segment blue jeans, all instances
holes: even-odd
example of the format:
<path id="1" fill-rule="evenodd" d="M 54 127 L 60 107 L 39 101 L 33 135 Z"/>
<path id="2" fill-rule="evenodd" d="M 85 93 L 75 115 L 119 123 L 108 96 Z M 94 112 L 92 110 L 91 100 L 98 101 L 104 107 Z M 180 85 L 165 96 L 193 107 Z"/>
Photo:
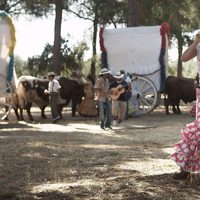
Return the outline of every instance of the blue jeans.
<path id="1" fill-rule="evenodd" d="M 112 117 L 111 105 L 111 101 L 110 100 L 106 100 L 105 102 L 98 101 L 99 112 L 100 124 L 101 128 L 108 127 L 112 126 L 111 125 Z"/>

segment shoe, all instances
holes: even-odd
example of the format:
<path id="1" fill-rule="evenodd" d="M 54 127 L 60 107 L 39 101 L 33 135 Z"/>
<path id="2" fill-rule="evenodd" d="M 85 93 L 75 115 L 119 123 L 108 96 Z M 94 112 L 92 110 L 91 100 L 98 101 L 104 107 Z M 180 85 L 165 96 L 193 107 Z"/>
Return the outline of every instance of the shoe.
<path id="1" fill-rule="evenodd" d="M 112 130 L 112 127 L 111 126 L 107 126 L 104 128 Z"/>
<path id="2" fill-rule="evenodd" d="M 113 121 L 112 125 L 115 126 L 117 125 L 117 120 L 113 120 Z"/>
<path id="3" fill-rule="evenodd" d="M 60 115 L 59 117 L 58 115 L 56 118 L 52 120 L 52 123 L 54 123 L 61 119 Z"/>
<path id="4" fill-rule="evenodd" d="M 118 120 L 118 124 L 120 124 L 122 121 L 123 120 Z"/>
<path id="5" fill-rule="evenodd" d="M 99 127 L 104 130 L 105 130 L 105 127 L 101 126 Z"/>
<path id="6" fill-rule="evenodd" d="M 54 119 L 53 118 L 52 123 L 56 123 L 56 121 L 58 120 Z"/>
<path id="7" fill-rule="evenodd" d="M 178 180 L 187 179 L 190 173 L 191 172 L 181 171 L 179 173 L 175 173 L 173 176 L 173 178 Z"/>

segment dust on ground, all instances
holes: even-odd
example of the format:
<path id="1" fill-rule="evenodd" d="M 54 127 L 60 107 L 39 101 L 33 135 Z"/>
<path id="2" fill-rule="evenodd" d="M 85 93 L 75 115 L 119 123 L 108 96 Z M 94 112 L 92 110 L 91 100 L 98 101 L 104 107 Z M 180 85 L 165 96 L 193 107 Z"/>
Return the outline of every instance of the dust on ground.
<path id="1" fill-rule="evenodd" d="M 182 107 L 183 115 L 166 115 L 163 108 L 160 107 L 149 114 L 136 118 L 128 119 L 119 126 L 115 127 L 110 131 L 101 130 L 98 124 L 98 118 L 71 117 L 69 110 L 65 110 L 64 119 L 55 124 L 51 123 L 49 110 L 47 110 L 48 119 L 44 120 L 40 120 L 40 114 L 38 110 L 34 110 L 33 115 L 35 119 L 35 123 L 25 122 L 17 122 L 12 112 L 8 122 L 0 122 L 0 200 L 5 200 L 9 199 L 16 200 L 80 200 L 141 200 L 145 199 L 162 200 L 195 200 L 200 198 L 200 188 L 199 184 L 191 184 L 187 181 L 177 181 L 172 178 L 173 173 L 179 170 L 175 163 L 170 159 L 170 155 L 174 150 L 172 145 L 180 139 L 180 131 L 187 123 L 192 122 L 194 118 L 189 115 L 186 107 Z"/>

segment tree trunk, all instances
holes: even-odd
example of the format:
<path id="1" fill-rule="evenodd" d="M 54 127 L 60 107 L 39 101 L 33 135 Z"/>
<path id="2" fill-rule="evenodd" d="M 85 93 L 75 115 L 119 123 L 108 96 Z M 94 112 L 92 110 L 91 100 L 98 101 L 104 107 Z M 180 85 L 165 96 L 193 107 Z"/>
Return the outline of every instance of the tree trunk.
<path id="1" fill-rule="evenodd" d="M 92 50 L 92 54 L 91 69 L 91 73 L 92 77 L 94 77 L 95 79 L 96 67 L 95 69 L 96 63 L 96 53 L 97 55 L 96 49 L 97 33 L 97 29 L 98 19 L 97 21 L 96 16 L 93 22 L 93 35 Z"/>
<path id="2" fill-rule="evenodd" d="M 141 0 L 128 0 L 128 17 L 127 26 L 130 27 L 139 26 L 140 24 L 140 6 Z"/>
<path id="3" fill-rule="evenodd" d="M 184 41 L 183 40 L 182 35 L 180 32 L 178 35 L 177 33 L 178 47 L 178 58 L 177 71 L 177 75 L 178 77 L 182 77 L 182 60 L 181 62 L 180 58 L 182 54 L 183 49 L 183 45 Z"/>
<path id="4" fill-rule="evenodd" d="M 61 67 L 61 51 L 60 53 L 61 45 L 61 32 L 62 16 L 63 4 L 63 0 L 58 0 L 56 1 L 55 2 L 55 9 L 56 11 L 55 16 L 56 14 L 55 18 L 54 35 L 54 39 L 53 56 L 53 71 L 59 75 L 60 75 Z"/>

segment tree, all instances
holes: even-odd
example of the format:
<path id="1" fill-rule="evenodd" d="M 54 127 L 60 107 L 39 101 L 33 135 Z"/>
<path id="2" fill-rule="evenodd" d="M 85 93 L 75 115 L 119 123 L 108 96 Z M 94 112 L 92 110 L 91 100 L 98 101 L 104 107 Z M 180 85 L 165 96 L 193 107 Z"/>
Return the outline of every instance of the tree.
<path id="1" fill-rule="evenodd" d="M 176 38 L 177 42 L 178 50 L 178 55 L 177 72 L 177 76 L 182 76 L 182 67 L 183 69 L 182 63 L 180 59 L 183 50 L 183 46 L 187 43 L 191 41 L 190 37 L 187 33 L 193 31 L 199 27 L 199 23 L 198 19 L 197 14 L 199 10 L 197 4 L 200 5 L 199 1 L 195 0 L 189 0 L 175 1 L 171 0 L 165 1 L 162 0 L 158 1 L 155 0 L 155 4 L 154 10 L 156 11 L 154 15 L 155 22 L 156 21 L 162 21 L 160 20 L 167 21 L 170 25 L 171 29 L 172 37 Z"/>
<path id="2" fill-rule="evenodd" d="M 27 62 L 22 60 L 20 57 L 16 56 L 15 58 L 15 62 L 16 70 L 17 77 L 19 77 L 23 75 L 28 75 L 29 73 L 28 69 L 27 68 Z"/>
<path id="3" fill-rule="evenodd" d="M 177 38 L 178 48 L 178 57 L 177 72 L 177 76 L 182 76 L 182 63 L 180 60 L 180 56 L 182 55 L 183 45 L 190 41 L 191 41 L 187 32 L 193 31 L 199 27 L 200 23 L 198 19 L 199 14 L 200 2 L 197 0 L 182 0 L 178 1 L 168 0 L 151 0 L 147 1 L 143 0 L 128 0 L 128 20 L 127 22 L 128 26 L 143 25 L 157 25 L 167 21 L 170 25 L 172 37 Z"/>
<path id="4" fill-rule="evenodd" d="M 54 30 L 54 42 L 53 57 L 53 61 L 51 69 L 58 74 L 60 74 L 61 68 L 61 61 L 60 63 L 61 57 L 60 49 L 61 45 L 61 32 L 62 16 L 62 12 L 64 8 L 64 6 L 68 7 L 69 1 L 67 0 L 42 0 L 38 0 L 37 2 L 33 0 L 25 0 L 25 3 L 26 13 L 34 15 L 37 17 L 40 17 L 45 16 L 50 13 L 51 15 L 54 9 L 55 13 L 55 17 Z M 54 8 L 55 5 L 55 10 Z"/>
<path id="5" fill-rule="evenodd" d="M 32 15 L 36 17 L 46 17 L 50 14 L 52 14 L 55 12 L 54 34 L 54 44 L 53 59 L 53 63 L 51 68 L 58 74 L 60 74 L 61 68 L 61 62 L 60 64 L 61 56 L 60 50 L 61 44 L 61 31 L 62 17 L 62 13 L 63 9 L 68 10 L 69 5 L 74 1 L 72 0 L 37 0 L 39 1 L 31 0 L 16 0 L 10 1 L 12 0 L 5 1 L 7 0 L 1 0 L 0 5 L 0 7 L 5 9 L 7 12 L 15 14 L 25 14 Z"/>
<path id="6" fill-rule="evenodd" d="M 63 75 L 67 75 L 73 70 L 77 70 L 82 71 L 82 68 L 84 64 L 83 60 L 84 56 L 84 52 L 88 49 L 86 43 L 82 42 L 80 43 L 76 46 L 69 47 L 68 40 L 63 40 L 62 38 L 61 43 L 61 50 L 60 48 L 61 56 L 61 60 L 60 58 L 61 66 L 61 72 Z M 51 68 L 53 61 L 53 53 L 54 49 L 52 45 L 48 44 L 47 43 L 41 55 L 35 56 L 28 58 L 28 65 L 29 73 L 34 76 L 36 76 L 39 74 L 44 77 L 47 73 L 47 72 L 51 70 Z"/>
<path id="7" fill-rule="evenodd" d="M 55 23 L 54 30 L 54 40 L 53 57 L 53 71 L 57 73 L 58 74 L 60 74 L 61 68 L 61 54 L 60 50 L 61 46 L 61 28 L 62 18 L 63 2 L 62 0 L 58 1 L 59 0 L 55 1 L 56 11 Z"/>
<path id="8" fill-rule="evenodd" d="M 124 21 L 124 15 L 122 14 L 124 10 L 123 6 L 123 2 L 121 2 L 113 0 L 76 0 L 76 3 L 69 11 L 76 15 L 78 17 L 92 22 L 93 29 L 92 38 L 92 49 L 91 70 L 91 74 L 95 77 L 96 68 L 95 67 L 97 53 L 96 48 L 97 38 L 98 24 L 114 24 L 116 27 L 116 24 L 121 22 Z"/>

